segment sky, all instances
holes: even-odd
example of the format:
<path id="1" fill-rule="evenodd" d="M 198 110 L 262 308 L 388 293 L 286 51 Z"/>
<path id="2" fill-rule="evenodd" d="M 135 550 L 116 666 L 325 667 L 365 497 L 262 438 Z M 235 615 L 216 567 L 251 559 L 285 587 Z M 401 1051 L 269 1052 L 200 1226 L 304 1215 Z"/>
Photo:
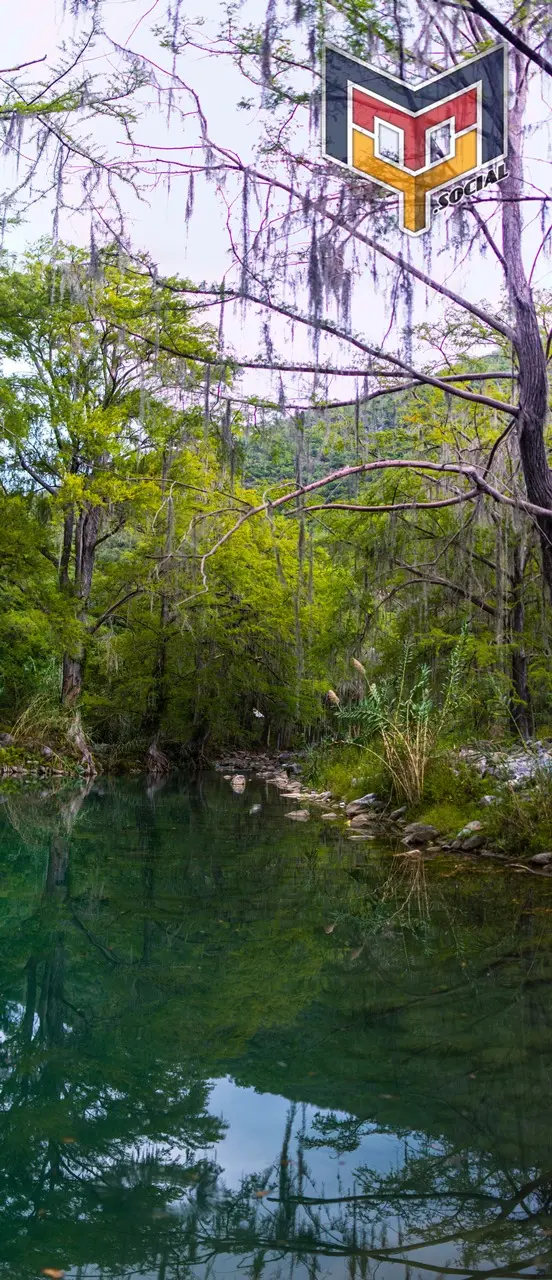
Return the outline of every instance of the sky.
<path id="1" fill-rule="evenodd" d="M 125 198 L 126 228 L 135 250 L 147 249 L 162 273 L 178 273 L 195 281 L 217 281 L 230 269 L 231 253 L 225 224 L 227 211 L 212 182 L 200 181 L 196 186 L 194 215 L 187 226 L 185 216 L 188 178 L 172 177 L 170 190 L 143 177 L 142 199 Z M 195 121 L 181 121 L 176 116 L 167 124 L 166 101 L 170 77 L 171 54 L 162 48 L 154 29 L 165 7 L 165 0 L 104 0 L 103 23 L 107 38 L 154 61 L 162 88 L 158 99 L 148 90 L 141 94 L 141 118 L 134 131 L 144 156 L 160 154 L 160 148 L 176 148 L 195 137 Z M 213 57 L 191 48 L 178 62 L 179 73 L 200 92 L 211 136 L 222 145 L 237 151 L 247 163 L 254 159 L 261 124 L 257 111 L 241 112 L 236 103 L 251 91 L 229 59 Z M 48 64 L 55 63 L 61 39 L 70 40 L 74 25 L 61 0 L 17 0 L 17 20 L 3 30 L 3 67 L 46 55 Z M 474 300 L 485 298 L 497 306 L 503 282 L 490 254 L 474 263 L 461 253 L 457 262 L 444 244 L 446 217 L 432 231 L 433 256 L 431 273 Z M 379 344 L 389 325 L 389 300 L 375 288 L 370 271 L 363 270 L 354 288 L 353 323 L 368 341 Z M 538 73 L 533 86 L 529 116 L 534 131 L 528 142 L 530 177 L 538 186 L 548 189 L 550 101 L 544 98 Z M 226 307 L 225 336 L 236 354 L 244 356 L 259 352 L 260 324 L 258 314 Z M 21 227 L 7 231 L 6 248 L 16 251 L 52 230 L 51 201 L 37 201 Z M 306 332 L 279 319 L 272 327 L 278 355 L 304 360 L 313 358 Z M 219 0 L 193 0 L 184 7 L 192 22 L 201 21 L 201 36 L 215 35 L 220 19 Z M 123 126 L 96 121 L 91 128 L 112 156 L 128 154 Z M 60 231 L 63 238 L 87 245 L 90 233 L 89 214 L 75 213 L 62 219 Z M 243 392 L 277 397 L 279 379 L 253 372 L 243 377 Z M 420 289 L 416 294 L 414 321 L 438 320 L 442 303 Z M 357 365 L 359 356 L 324 339 L 320 357 Z M 110 69 L 109 43 L 100 41 L 88 60 L 90 70 Z M 265 0 L 247 0 L 243 13 L 259 23 L 264 20 Z M 333 398 L 355 393 L 350 380 L 334 379 L 329 389 Z M 540 288 L 549 283 L 549 260 L 541 255 L 534 281 Z M 536 222 L 527 235 L 528 258 L 535 254 L 542 232 Z M 424 265 L 424 246 L 409 243 L 413 258 Z M 298 126 L 297 143 L 309 146 L 307 123 Z M 399 335 L 391 330 L 385 338 L 387 350 L 396 349 Z M 390 248 L 405 250 L 404 239 L 391 233 Z M 9 159 L 4 160 L 4 186 L 9 178 Z M 290 393 L 308 388 L 304 378 Z"/>

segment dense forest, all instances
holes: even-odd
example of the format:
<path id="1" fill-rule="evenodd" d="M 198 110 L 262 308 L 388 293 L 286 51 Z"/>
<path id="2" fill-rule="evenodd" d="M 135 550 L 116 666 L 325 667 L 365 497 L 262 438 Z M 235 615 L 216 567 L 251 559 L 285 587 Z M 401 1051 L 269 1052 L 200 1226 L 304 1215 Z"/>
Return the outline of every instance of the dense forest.
<path id="1" fill-rule="evenodd" d="M 73 5 L 71 41 L 43 71 L 25 60 L 7 71 L 0 107 L 8 180 L 0 277 L 1 582 L 0 639 L 2 765 L 38 746 L 85 769 L 167 767 L 171 760 L 210 760 L 229 746 L 308 749 L 353 742 L 384 761 L 395 793 L 420 797 L 427 764 L 441 751 L 474 741 L 522 742 L 551 733 L 552 473 L 549 466 L 550 224 L 544 157 L 547 125 L 536 110 L 549 85 L 547 5 L 534 0 L 523 15 L 496 14 L 478 1 L 436 23 L 431 0 L 417 4 L 299 4 L 293 12 L 272 2 L 251 21 L 233 7 L 194 24 L 178 3 L 157 14 L 143 49 L 133 41 L 145 12 L 122 44 L 112 33 L 110 5 Z M 328 41 L 414 81 L 488 50 L 499 35 L 510 61 L 508 168 L 502 181 L 464 201 L 418 245 L 399 237 L 396 195 L 329 161 L 320 144 L 321 89 Z M 170 273 L 132 233 L 132 212 L 175 183 L 185 232 L 217 211 L 227 268 L 206 281 L 183 237 L 180 273 Z M 231 69 L 236 85 L 236 150 L 210 130 L 210 84 L 193 80 L 190 56 Z M 52 210 L 52 234 L 32 243 L 20 227 L 36 204 Z M 155 107 L 154 142 L 145 141 L 146 100 Z M 255 111 L 255 144 L 246 131 Z"/>
<path id="2" fill-rule="evenodd" d="M 240 403 L 240 371 L 216 360 L 216 337 L 188 281 L 174 280 L 175 292 L 158 287 L 146 259 L 138 265 L 109 245 L 92 266 L 85 250 L 45 242 L 19 260 L 4 256 L 0 278 L 2 465 L 2 606 L 0 621 L 3 720 L 29 736 L 74 727 L 76 707 L 82 716 L 81 743 L 109 744 L 115 754 L 158 742 L 208 754 L 230 743 L 289 746 L 357 729 L 374 685 L 383 701 L 395 698 L 394 679 L 438 710 L 456 682 L 444 732 L 480 737 L 545 731 L 551 717 L 550 614 L 542 583 L 538 538 L 531 516 L 481 495 L 469 507 L 454 498 L 454 473 L 444 497 L 442 478 L 404 465 L 358 474 L 354 467 L 381 459 L 483 467 L 498 432 L 494 409 L 453 398 L 433 387 L 304 412 Z M 468 349 L 479 346 L 472 387 L 484 373 L 487 397 L 502 397 L 516 377 L 507 348 L 486 344 L 450 310 L 445 334 L 426 328 L 419 337 L 433 363 L 437 344 L 448 373 L 463 366 Z M 300 495 L 271 510 L 278 499 L 349 466 L 354 472 L 334 481 L 331 510 Z M 510 434 L 492 474 L 510 494 L 520 487 L 518 448 Z M 223 541 L 236 520 L 266 504 Z"/>

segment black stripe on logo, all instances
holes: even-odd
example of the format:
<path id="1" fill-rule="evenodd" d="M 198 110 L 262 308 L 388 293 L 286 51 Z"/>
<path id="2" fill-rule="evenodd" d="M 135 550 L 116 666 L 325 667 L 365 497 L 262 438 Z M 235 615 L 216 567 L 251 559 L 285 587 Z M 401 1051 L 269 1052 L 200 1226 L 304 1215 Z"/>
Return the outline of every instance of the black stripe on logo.
<path id="1" fill-rule="evenodd" d="M 482 90 L 482 163 L 487 164 L 504 155 L 506 139 L 506 46 L 499 45 L 492 48 L 488 53 L 467 61 L 418 88 L 413 88 L 396 78 L 356 60 L 329 46 L 325 49 L 325 154 L 330 158 L 348 164 L 347 112 L 348 84 L 353 82 L 370 93 L 376 94 L 388 103 L 415 113 L 438 104 L 450 96 L 481 82 Z"/>

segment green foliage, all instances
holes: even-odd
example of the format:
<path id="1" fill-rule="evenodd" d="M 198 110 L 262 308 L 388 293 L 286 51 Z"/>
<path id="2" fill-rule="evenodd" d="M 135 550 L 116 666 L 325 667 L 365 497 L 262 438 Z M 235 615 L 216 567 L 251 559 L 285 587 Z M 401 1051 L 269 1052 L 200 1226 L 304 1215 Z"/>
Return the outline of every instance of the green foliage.
<path id="1" fill-rule="evenodd" d="M 464 696 L 461 685 L 465 656 L 465 636 L 464 632 L 450 655 L 444 687 L 432 698 L 430 667 L 424 663 L 411 681 L 412 652 L 410 646 L 406 646 L 401 667 L 396 675 L 379 684 L 371 683 L 361 701 L 338 709 L 336 714 L 337 723 L 348 728 L 350 737 L 363 746 L 368 755 L 375 758 L 387 773 L 392 790 L 397 799 L 417 804 L 424 793 L 426 773 L 439 748 L 439 744 Z"/>
<path id="2" fill-rule="evenodd" d="M 217 367 L 215 334 L 198 317 L 191 284 L 175 277 L 161 290 L 146 258 L 126 262 L 112 246 L 100 250 L 93 266 L 84 250 L 46 242 L 17 262 L 4 257 L 0 266 L 0 429 L 2 437 L 0 509 L 0 712 L 7 726 L 41 695 L 78 704 L 97 749 L 109 744 L 112 759 L 138 761 L 146 743 L 158 737 L 185 754 L 207 754 L 230 742 L 272 747 L 323 742 L 332 723 L 356 745 L 351 769 L 332 743 L 313 766 L 340 795 L 360 787 L 394 793 L 414 804 L 430 799 L 443 749 L 476 738 L 518 737 L 551 720 L 549 610 L 534 587 L 539 568 L 535 532 L 506 508 L 462 507 L 389 513 L 274 509 L 244 520 L 248 512 L 290 491 L 299 473 L 313 480 L 359 458 L 464 457 L 490 449 L 497 431 L 487 408 L 445 403 L 436 388 L 421 388 L 414 402 L 406 393 L 366 405 L 358 422 L 352 409 L 312 410 L 300 422 L 278 409 L 233 413 L 229 426 L 224 400 L 205 411 L 205 364 L 232 393 L 232 367 Z M 416 472 L 386 471 L 333 484 L 332 501 L 371 505 L 430 502 L 444 487 Z M 478 332 L 452 312 L 444 339 L 426 326 L 419 340 L 446 350 L 447 369 L 460 368 Z M 477 371 L 501 369 L 505 355 L 495 348 L 475 360 Z M 504 486 L 514 484 L 515 456 L 502 459 Z M 323 705 L 329 686 L 340 700 L 336 718 Z M 70 664 L 78 682 L 69 692 L 62 674 Z"/>
<path id="3" fill-rule="evenodd" d="M 389 787 L 389 776 L 384 764 L 375 754 L 368 756 L 365 750 L 358 744 L 351 742 L 346 744 L 340 741 L 324 743 L 308 752 L 304 765 L 304 777 L 308 783 L 322 790 L 327 788 L 335 796 L 349 801 L 369 792 L 375 792 L 381 795 L 387 795 Z"/>

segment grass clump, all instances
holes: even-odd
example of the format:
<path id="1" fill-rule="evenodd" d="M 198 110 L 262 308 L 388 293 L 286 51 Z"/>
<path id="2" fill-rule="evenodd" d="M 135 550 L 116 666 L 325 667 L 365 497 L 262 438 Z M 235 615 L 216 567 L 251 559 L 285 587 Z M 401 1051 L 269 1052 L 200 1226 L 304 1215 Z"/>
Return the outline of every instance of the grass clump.
<path id="1" fill-rule="evenodd" d="M 348 732 L 348 740 L 362 747 L 366 759 L 373 762 L 374 770 L 386 779 L 388 792 L 397 799 L 415 805 L 420 802 L 426 790 L 428 773 L 441 755 L 440 743 L 453 722 L 463 697 L 462 677 L 465 664 L 466 637 L 463 632 L 451 654 L 442 688 L 432 688 L 430 667 L 424 664 L 412 673 L 412 651 L 410 645 L 405 646 L 403 661 L 397 677 L 368 684 L 363 698 L 357 702 L 336 710 L 337 724 Z"/>
<path id="2" fill-rule="evenodd" d="M 303 767 L 303 778 L 306 783 L 321 790 L 329 790 L 337 798 L 351 800 L 369 792 L 374 792 L 383 797 L 389 795 L 389 781 L 385 770 L 380 762 L 368 756 L 360 744 L 337 742 L 327 742 L 311 750 L 306 756 Z"/>

